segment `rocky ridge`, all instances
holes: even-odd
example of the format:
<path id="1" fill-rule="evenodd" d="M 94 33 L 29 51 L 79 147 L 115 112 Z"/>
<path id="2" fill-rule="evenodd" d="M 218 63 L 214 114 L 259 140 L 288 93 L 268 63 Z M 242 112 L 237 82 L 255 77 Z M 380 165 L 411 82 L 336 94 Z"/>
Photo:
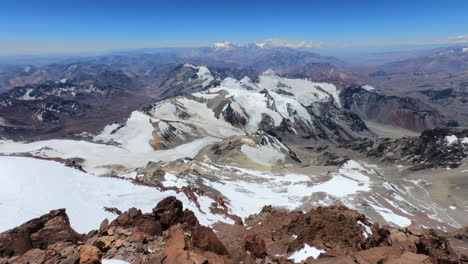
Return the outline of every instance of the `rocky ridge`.
<path id="1" fill-rule="evenodd" d="M 77 234 L 69 225 L 69 221 L 64 209 L 55 210 L 43 216 L 0 234 L 0 263 L 36 263 L 40 264 L 65 263 L 96 264 L 104 260 L 121 260 L 131 263 L 306 263 L 464 263 L 468 260 L 466 253 L 468 242 L 466 238 L 466 228 L 450 234 L 425 229 L 413 224 L 407 228 L 399 229 L 370 223 L 365 216 L 343 206 L 319 207 L 308 212 L 280 212 L 268 205 L 259 214 L 250 216 L 248 226 L 240 224 L 217 224 L 214 229 L 200 225 L 192 211 L 183 208 L 182 203 L 174 197 L 168 197 L 157 204 L 151 213 L 143 213 L 134 207 L 121 214 L 113 221 L 103 220 L 99 229 L 84 235 Z"/>
<path id="2" fill-rule="evenodd" d="M 468 129 L 446 128 L 437 128 L 425 131 L 418 137 L 408 137 L 396 139 L 384 138 L 377 139 L 376 141 L 365 139 L 348 144 L 342 145 L 342 147 L 349 148 L 361 152 L 370 157 L 376 157 L 384 161 L 407 164 L 411 165 L 410 170 L 418 170 L 430 168 L 456 168 L 460 166 L 468 156 Z"/>

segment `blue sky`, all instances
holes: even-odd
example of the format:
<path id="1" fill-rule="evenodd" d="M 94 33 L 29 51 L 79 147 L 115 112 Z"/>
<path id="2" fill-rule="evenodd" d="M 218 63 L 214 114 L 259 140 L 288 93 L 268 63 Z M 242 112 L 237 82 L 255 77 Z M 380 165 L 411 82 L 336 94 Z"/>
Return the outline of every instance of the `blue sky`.
<path id="1" fill-rule="evenodd" d="M 318 43 L 324 47 L 355 47 L 371 45 L 430 44 L 454 43 L 468 41 L 468 0 L 424 0 L 361 1 L 355 0 L 339 1 L 335 0 L 307 1 L 234 1 L 189 1 L 95 0 L 91 1 L 67 0 L 20 0 L 0 0 L 0 53 L 5 54 L 66 52 L 107 50 L 111 49 L 180 46 L 204 46 L 216 41 L 249 42 L 272 38 L 278 38 L 288 40 L 303 40 Z"/>

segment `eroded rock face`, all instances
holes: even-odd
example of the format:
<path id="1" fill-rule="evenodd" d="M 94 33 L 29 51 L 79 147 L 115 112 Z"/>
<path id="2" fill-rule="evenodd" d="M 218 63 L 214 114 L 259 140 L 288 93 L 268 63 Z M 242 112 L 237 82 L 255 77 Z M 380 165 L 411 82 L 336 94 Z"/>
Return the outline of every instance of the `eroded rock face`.
<path id="1" fill-rule="evenodd" d="M 442 124 L 442 118 L 437 110 L 430 106 L 412 98 L 406 98 L 394 96 L 387 96 L 374 90 L 367 90 L 360 86 L 356 85 L 352 85 L 341 91 L 340 98 L 344 109 L 350 110 L 359 115 L 362 119 L 375 121 L 381 123 L 420 132 L 426 129 L 431 129 Z"/>
<path id="2" fill-rule="evenodd" d="M 306 213 L 298 212 L 280 212 L 270 206 L 264 208 L 260 214 L 249 217 L 249 226 L 238 224 L 217 224 L 216 233 L 209 227 L 201 226 L 192 212 L 183 208 L 182 203 L 174 197 L 168 197 L 160 202 L 151 213 L 143 213 L 135 208 L 131 208 L 109 223 L 107 219 L 102 222 L 99 230 L 92 231 L 86 236 L 79 235 L 70 227 L 64 210 L 57 210 L 0 234 L 0 263 L 77 264 L 98 264 L 103 259 L 119 259 L 132 263 L 144 264 L 211 263 L 231 264 L 238 263 L 293 263 L 290 256 L 308 246 L 321 251 L 316 260 L 313 256 L 306 256 L 302 263 L 356 263 L 360 264 L 377 263 L 388 264 L 411 263 L 421 264 L 438 263 L 462 263 L 467 260 L 466 250 L 468 243 L 464 237 L 464 229 L 448 234 L 425 229 L 413 224 L 406 228 L 396 228 L 370 223 L 364 215 L 343 206 L 318 207 Z"/>
<path id="3" fill-rule="evenodd" d="M 21 255 L 32 249 L 45 249 L 49 246 L 57 242 L 71 242 L 75 243 L 81 240 L 82 236 L 75 232 L 70 226 L 69 220 L 64 208 L 58 210 L 54 210 L 47 214 L 35 219 L 29 221 L 20 226 L 0 234 L 0 256 L 8 257 Z"/>
<path id="4" fill-rule="evenodd" d="M 396 139 L 384 138 L 378 140 L 374 142 L 370 140 L 357 141 L 343 146 L 353 149 L 366 154 L 367 156 L 378 157 L 384 161 L 397 162 L 406 162 L 414 166 L 409 169 L 416 170 L 431 168 L 443 167 L 454 168 L 459 167 L 468 156 L 468 129 L 446 128 L 437 128 L 425 131 L 418 137 L 408 137 Z"/>

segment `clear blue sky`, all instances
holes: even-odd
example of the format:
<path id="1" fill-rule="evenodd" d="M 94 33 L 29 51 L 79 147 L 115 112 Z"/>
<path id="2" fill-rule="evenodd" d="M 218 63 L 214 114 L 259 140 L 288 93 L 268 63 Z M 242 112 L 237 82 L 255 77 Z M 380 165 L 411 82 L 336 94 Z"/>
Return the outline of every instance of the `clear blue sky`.
<path id="1" fill-rule="evenodd" d="M 353 46 L 410 43 L 458 42 L 468 34 L 468 0 L 406 0 L 370 1 L 347 0 L 295 1 L 291 0 L 277 1 L 222 1 L 191 1 L 95 0 L 91 1 L 69 0 L 0 0 L 0 53 L 91 51 L 122 48 L 162 47 L 173 46 L 203 46 L 215 41 L 247 42 L 273 38 L 322 42 L 324 46 L 349 45 Z"/>

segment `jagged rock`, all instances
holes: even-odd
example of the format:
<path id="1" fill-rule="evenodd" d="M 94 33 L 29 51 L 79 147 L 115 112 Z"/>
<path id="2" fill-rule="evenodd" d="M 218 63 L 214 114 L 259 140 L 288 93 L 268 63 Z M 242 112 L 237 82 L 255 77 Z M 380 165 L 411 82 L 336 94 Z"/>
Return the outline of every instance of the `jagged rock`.
<path id="1" fill-rule="evenodd" d="M 401 232 L 395 228 L 391 228 L 393 229 L 390 229 L 390 234 L 388 238 L 389 241 L 392 246 L 398 247 L 404 249 L 405 251 L 416 252 L 417 252 L 417 245 L 419 242 L 419 238 L 415 236 L 409 235 L 409 236 L 405 233 Z"/>
<path id="2" fill-rule="evenodd" d="M 219 255 L 227 255 L 227 251 L 223 244 L 221 243 L 212 229 L 204 226 L 196 226 L 192 231 L 193 245 L 198 248 L 215 253 Z"/>
<path id="3" fill-rule="evenodd" d="M 450 253 L 451 257 L 454 259 L 459 259 L 468 262 L 468 241 L 464 241 L 459 239 L 453 238 L 447 238 L 446 242 L 447 248 Z"/>
<path id="4" fill-rule="evenodd" d="M 83 238 L 71 228 L 68 217 L 65 212 L 65 209 L 60 209 L 58 210 L 54 210 L 47 214 L 35 219 L 29 221 L 20 226 L 0 234 L 0 257 L 3 256 L 9 257 L 14 256 L 21 255 L 33 248 L 44 249 L 50 245 L 60 241 L 69 241 L 75 243 Z"/>
<path id="5" fill-rule="evenodd" d="M 103 220 L 100 225 L 99 232 L 102 234 L 106 233 L 108 231 L 109 225 L 109 221 L 107 218 Z"/>
<path id="6" fill-rule="evenodd" d="M 101 260 L 101 251 L 96 247 L 88 245 L 85 245 L 81 247 L 80 252 L 80 264 L 97 264 L 101 263 L 100 258 Z"/>
<path id="7" fill-rule="evenodd" d="M 321 166 L 340 166 L 350 160 L 349 157 L 343 156 L 338 156 L 337 154 L 330 152 L 327 151 L 327 152 L 322 153 L 317 159 L 315 162 L 316 165 Z"/>
<path id="8" fill-rule="evenodd" d="M 399 258 L 391 259 L 385 262 L 385 264 L 410 264 L 408 263 L 415 264 L 431 264 L 433 263 L 430 257 L 424 255 L 412 253 L 410 252 L 404 252 Z"/>
<path id="9" fill-rule="evenodd" d="M 159 221 L 163 227 L 165 229 L 177 223 L 181 222 L 184 216 L 182 203 L 173 196 L 171 196 L 164 199 L 157 204 L 157 206 L 152 210 L 155 215 L 155 219 Z"/>
<path id="10" fill-rule="evenodd" d="M 385 138 L 379 139 L 374 142 L 370 139 L 343 145 L 341 147 L 347 147 L 362 152 L 368 156 L 381 158 L 384 161 L 388 161 L 397 163 L 406 162 L 412 165 L 411 170 L 421 170 L 421 169 L 442 167 L 447 168 L 454 168 L 459 167 L 468 156 L 468 144 L 463 140 L 468 137 L 468 129 L 446 128 L 437 128 L 425 131 L 418 137 L 408 137 L 396 139 Z"/>
<path id="11" fill-rule="evenodd" d="M 245 245 L 245 249 L 253 253 L 256 258 L 264 258 L 267 256 L 266 249 L 265 241 L 262 239 L 256 236 L 249 236 L 246 238 Z"/>
<path id="12" fill-rule="evenodd" d="M 20 257 L 14 261 L 17 263 L 42 263 L 46 258 L 46 252 L 43 250 L 35 248 L 28 251 Z"/>
<path id="13" fill-rule="evenodd" d="M 359 264 L 371 264 L 384 263 L 389 260 L 398 258 L 403 255 L 403 251 L 401 248 L 395 247 L 375 247 L 377 248 L 373 248 L 355 253 L 354 257 Z"/>
<path id="14" fill-rule="evenodd" d="M 134 207 L 122 214 L 122 218 L 111 221 L 106 232 L 92 231 L 80 241 L 69 241 L 68 233 L 52 228 L 62 237 L 53 237 L 60 240 L 53 242 L 46 240 L 52 237 L 50 233 L 43 231 L 49 227 L 58 227 L 58 219 L 67 219 L 64 211 L 56 210 L 40 218 L 32 220 L 13 230 L 28 230 L 32 232 L 19 232 L 5 231 L 0 236 L 9 240 L 0 240 L 2 246 L 9 245 L 18 239 L 13 236 L 28 234 L 31 238 L 38 234 L 44 235 L 43 241 L 49 241 L 41 248 L 31 248 L 21 253 L 5 255 L 4 250 L 0 256 L 0 263 L 83 264 L 99 264 L 102 258 L 115 258 L 138 264 L 209 263 L 231 264 L 238 263 L 257 263 L 282 264 L 291 263 L 287 258 L 294 252 L 303 248 L 306 244 L 325 251 L 316 259 L 309 257 L 304 263 L 340 264 L 354 263 L 367 264 L 371 263 L 392 264 L 414 263 L 418 264 L 441 263 L 462 263 L 467 260 L 466 251 L 468 242 L 457 238 L 465 231 L 461 230 L 450 234 L 423 229 L 414 223 L 407 228 L 397 228 L 370 223 L 364 215 L 343 206 L 318 207 L 306 213 L 299 211 L 288 212 L 275 210 L 270 206 L 264 208 L 257 219 L 252 219 L 249 226 L 225 224 L 217 224 L 217 234 L 209 227 L 201 226 L 191 210 L 183 209 L 182 203 L 173 197 L 167 197 L 154 208 L 154 213 L 143 213 Z M 159 219 L 165 219 L 167 228 L 164 232 Z M 38 230 L 27 229 L 35 226 L 40 226 Z M 171 217 L 176 217 L 174 221 L 166 221 Z"/>
<path id="15" fill-rule="evenodd" d="M 442 124 L 441 117 L 438 111 L 434 108 L 424 103 L 412 98 L 405 98 L 394 96 L 387 96 L 375 90 L 368 90 L 358 85 L 353 85 L 343 89 L 340 93 L 340 98 L 344 108 L 352 111 L 365 120 L 370 120 L 385 124 L 408 129 L 415 131 L 422 131 L 426 129 L 431 129 Z"/>
<path id="16" fill-rule="evenodd" d="M 111 236 L 104 236 L 98 238 L 94 241 L 93 246 L 97 247 L 98 248 L 102 251 L 106 251 L 110 249 L 112 244 L 113 241 L 114 243 L 115 238 Z"/>

